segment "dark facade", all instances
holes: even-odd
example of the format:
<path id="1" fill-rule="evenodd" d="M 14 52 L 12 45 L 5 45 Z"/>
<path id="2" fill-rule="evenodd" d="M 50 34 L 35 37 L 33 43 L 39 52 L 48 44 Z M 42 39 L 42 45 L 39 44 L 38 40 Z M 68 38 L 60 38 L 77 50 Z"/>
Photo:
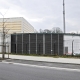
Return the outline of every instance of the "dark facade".
<path id="1" fill-rule="evenodd" d="M 14 53 L 20 53 L 25 54 L 23 53 L 30 54 L 42 54 L 53 55 L 57 54 L 58 55 L 63 55 L 63 34 L 59 34 L 49 33 L 28 33 L 30 34 L 26 33 L 21 33 L 23 34 L 12 34 L 11 37 L 11 52 Z"/>

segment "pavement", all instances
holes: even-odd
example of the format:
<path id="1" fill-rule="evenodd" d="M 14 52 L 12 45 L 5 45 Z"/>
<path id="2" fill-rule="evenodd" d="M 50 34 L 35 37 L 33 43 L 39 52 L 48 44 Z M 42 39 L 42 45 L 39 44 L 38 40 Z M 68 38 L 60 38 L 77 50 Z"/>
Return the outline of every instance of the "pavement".
<path id="1" fill-rule="evenodd" d="M 28 60 L 34 61 L 38 61 L 49 62 L 60 63 L 73 64 L 79 64 L 80 66 L 80 59 L 70 58 L 57 58 L 49 57 L 35 56 L 30 56 L 16 55 L 9 55 L 9 58 L 14 59 Z M 8 54 L 6 54 L 5 57 L 8 58 Z M 0 57 L 2 57 L 2 54 L 0 54 Z"/>

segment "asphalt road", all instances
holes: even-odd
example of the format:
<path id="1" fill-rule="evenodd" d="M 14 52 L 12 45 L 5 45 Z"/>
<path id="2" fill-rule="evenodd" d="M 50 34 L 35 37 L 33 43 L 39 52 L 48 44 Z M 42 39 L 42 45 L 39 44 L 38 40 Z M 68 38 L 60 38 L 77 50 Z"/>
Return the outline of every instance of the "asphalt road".
<path id="1" fill-rule="evenodd" d="M 48 68 L 43 68 L 45 67 L 41 68 L 39 67 L 25 66 L 20 65 L 10 64 L 0 62 L 0 80 L 80 80 L 80 72 L 76 71 L 71 71 L 67 70 L 69 71 L 65 70 L 60 70 Z"/>
<path id="2" fill-rule="evenodd" d="M 46 66 L 53 67 L 66 68 L 76 69 L 80 69 L 80 65 L 74 64 L 66 64 L 60 63 L 48 62 L 35 61 L 24 60 L 14 59 L 9 59 L 5 61 L 7 62 L 11 62 L 24 64 L 36 65 L 41 66 Z"/>

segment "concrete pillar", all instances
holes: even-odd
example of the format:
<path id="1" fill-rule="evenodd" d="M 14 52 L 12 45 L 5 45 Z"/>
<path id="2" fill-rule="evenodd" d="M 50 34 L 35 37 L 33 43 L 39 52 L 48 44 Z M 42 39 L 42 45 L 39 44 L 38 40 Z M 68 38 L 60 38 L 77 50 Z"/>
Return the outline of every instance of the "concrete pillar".
<path id="1" fill-rule="evenodd" d="M 59 33 L 58 35 L 58 56 L 59 54 Z"/>
<path id="2" fill-rule="evenodd" d="M 45 54 L 45 34 L 43 34 L 43 54 Z"/>
<path id="3" fill-rule="evenodd" d="M 29 35 L 29 55 L 30 53 L 30 33 Z"/>
<path id="4" fill-rule="evenodd" d="M 17 53 L 17 33 L 16 35 L 16 55 Z"/>
<path id="5" fill-rule="evenodd" d="M 36 55 L 37 53 L 37 33 L 36 35 Z"/>
<path id="6" fill-rule="evenodd" d="M 51 56 L 53 51 L 52 48 L 52 32 L 51 34 Z"/>
<path id="7" fill-rule="evenodd" d="M 23 32 L 22 34 L 22 55 L 23 53 Z"/>

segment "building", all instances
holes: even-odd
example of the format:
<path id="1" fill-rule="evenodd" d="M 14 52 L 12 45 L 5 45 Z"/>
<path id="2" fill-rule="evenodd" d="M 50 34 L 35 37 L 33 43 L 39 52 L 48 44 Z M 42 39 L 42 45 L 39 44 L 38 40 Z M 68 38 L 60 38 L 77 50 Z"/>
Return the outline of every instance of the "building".
<path id="1" fill-rule="evenodd" d="M 39 54 L 54 55 L 63 55 L 63 44 L 64 46 L 63 42 L 64 44 L 63 39 L 63 34 L 49 33 L 22 33 L 24 34 L 21 33 L 19 34 L 12 34 L 11 37 L 11 53 L 13 53 L 17 54 L 15 53 L 19 54 L 17 53 L 25 54 L 23 53 L 28 54 Z"/>
<path id="2" fill-rule="evenodd" d="M 11 39 L 10 34 L 17 33 L 34 33 L 34 27 L 22 17 L 16 17 L 14 18 L 0 18 L 0 54 L 2 52 L 3 42 L 3 27 L 4 25 L 5 39 L 5 45 L 4 43 L 5 47 L 5 52 L 11 52 L 10 48 L 11 48 L 10 44 L 11 46 L 11 40 L 10 42 Z"/>
<path id="3" fill-rule="evenodd" d="M 4 28 L 5 32 L 10 34 L 15 33 L 34 33 L 34 27 L 22 17 L 18 17 L 14 18 L 0 18 L 0 32 L 2 32 L 3 28 L 3 22 L 4 24 Z"/>

